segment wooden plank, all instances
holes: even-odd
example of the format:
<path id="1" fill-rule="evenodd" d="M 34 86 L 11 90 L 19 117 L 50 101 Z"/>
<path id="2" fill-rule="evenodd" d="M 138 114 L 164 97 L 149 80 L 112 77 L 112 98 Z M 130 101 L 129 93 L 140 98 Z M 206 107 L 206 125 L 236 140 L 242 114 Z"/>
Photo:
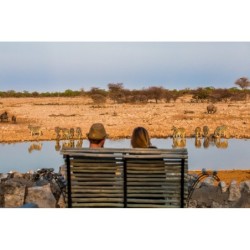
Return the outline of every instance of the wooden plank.
<path id="1" fill-rule="evenodd" d="M 129 203 L 135 203 L 133 204 L 137 203 L 142 204 L 142 203 L 147 204 L 147 203 L 154 204 L 165 204 L 165 202 L 164 198 L 160 199 L 138 199 L 128 198 L 127 201 Z"/>
<path id="2" fill-rule="evenodd" d="M 88 190 L 98 190 L 100 193 L 103 189 L 103 191 L 106 190 L 112 190 L 110 191 L 117 190 L 121 190 L 121 186 L 116 186 L 118 185 L 112 186 L 102 186 L 104 187 L 97 186 L 85 187 L 81 185 L 77 185 L 80 183 L 76 183 L 76 185 L 73 185 L 73 188 L 77 189 Z"/>
<path id="3" fill-rule="evenodd" d="M 101 173 L 89 173 L 91 174 L 82 172 L 77 172 L 77 176 L 81 177 L 82 176 L 88 178 L 88 177 L 90 178 L 94 177 L 101 178 L 103 177 L 108 178 L 117 178 L 117 176 L 121 176 L 121 175 L 117 175 L 112 172 L 112 174 L 108 173 L 106 174 L 105 172 L 100 174 Z M 123 177 L 119 177 L 121 178 Z"/>
<path id="4" fill-rule="evenodd" d="M 127 182 L 164 182 L 165 180 L 165 178 L 161 178 L 147 177 L 148 178 L 138 176 L 137 178 L 133 178 L 129 177 L 127 178 Z"/>
<path id="5" fill-rule="evenodd" d="M 170 205 L 164 204 L 166 205 L 154 204 L 127 204 L 127 207 L 130 208 L 178 208 L 181 206 L 179 205 Z"/>
<path id="6" fill-rule="evenodd" d="M 161 152 L 160 153 L 164 152 L 165 153 L 172 153 L 174 152 L 176 154 L 187 154 L 187 150 L 186 148 L 180 149 L 161 149 L 143 148 L 135 148 L 131 149 L 127 148 L 103 148 L 99 149 L 83 148 L 66 148 L 68 149 L 63 149 L 60 151 L 62 154 L 77 153 L 81 152 L 94 153 L 99 152 L 116 154 L 119 153 L 135 153 L 137 154 L 142 153 L 146 154 L 153 153 L 153 154 L 157 153 Z"/>
<path id="7" fill-rule="evenodd" d="M 72 203 L 72 207 L 79 208 L 87 208 L 87 207 L 92 208 L 101 207 L 99 208 L 103 207 L 102 208 L 108 207 L 113 208 L 111 207 L 122 208 L 125 206 L 121 203 Z"/>
<path id="8" fill-rule="evenodd" d="M 115 182 L 119 180 L 120 182 L 122 179 L 123 178 L 119 178 L 119 179 L 114 177 L 112 178 L 108 178 L 102 177 L 104 178 L 93 177 L 89 177 L 87 178 L 79 176 L 77 179 L 79 181 L 86 181 L 86 183 L 90 181 L 93 182 Z"/>
<path id="9" fill-rule="evenodd" d="M 180 186 L 180 183 L 176 183 L 175 181 L 173 182 L 168 181 L 167 183 L 165 182 L 139 182 L 135 181 L 137 182 L 127 182 L 127 186 L 134 186 L 132 185 L 137 186 L 160 186 L 158 185 L 163 186 L 169 186 L 170 184 L 176 186 Z"/>
<path id="10" fill-rule="evenodd" d="M 172 199 L 174 200 L 165 200 L 164 198 L 160 200 L 161 199 L 136 199 L 128 198 L 127 201 L 130 205 L 131 203 L 136 204 L 179 204 L 180 202 L 180 200 Z"/>
<path id="11" fill-rule="evenodd" d="M 74 198 L 101 198 L 101 197 L 106 198 L 120 198 L 124 200 L 123 195 L 122 193 L 118 194 L 120 193 L 113 193 L 115 194 L 108 193 L 104 194 L 106 193 L 79 193 L 81 194 L 77 193 L 73 193 L 72 196 Z"/>
<path id="12" fill-rule="evenodd" d="M 72 198 L 72 202 L 76 202 L 87 203 L 102 202 L 100 203 L 105 202 L 105 203 L 112 202 L 116 202 L 120 203 L 119 202 L 123 203 L 124 201 L 124 199 L 122 198 L 113 198 L 107 197 L 109 198 L 102 197 L 100 198 Z"/>
<path id="13" fill-rule="evenodd" d="M 173 194 L 169 195 L 170 194 L 166 195 L 165 193 L 161 194 L 157 193 L 158 194 L 150 193 L 152 194 L 145 193 L 147 194 L 133 194 L 129 193 L 128 196 L 129 198 L 133 197 L 134 198 L 147 197 L 152 198 L 150 197 L 154 198 L 152 197 L 158 197 L 160 196 L 164 198 L 180 198 L 180 193 L 179 195 L 175 194 L 177 195 Z"/>

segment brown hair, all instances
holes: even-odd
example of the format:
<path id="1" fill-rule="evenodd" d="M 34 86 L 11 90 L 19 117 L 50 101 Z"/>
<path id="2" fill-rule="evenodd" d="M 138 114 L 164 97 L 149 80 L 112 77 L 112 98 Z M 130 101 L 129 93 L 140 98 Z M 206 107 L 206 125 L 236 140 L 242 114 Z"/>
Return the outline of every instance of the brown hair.
<path id="1" fill-rule="evenodd" d="M 131 139 L 131 144 L 133 148 L 147 148 L 151 146 L 150 138 L 147 130 L 143 127 L 136 127 L 133 131 Z"/>

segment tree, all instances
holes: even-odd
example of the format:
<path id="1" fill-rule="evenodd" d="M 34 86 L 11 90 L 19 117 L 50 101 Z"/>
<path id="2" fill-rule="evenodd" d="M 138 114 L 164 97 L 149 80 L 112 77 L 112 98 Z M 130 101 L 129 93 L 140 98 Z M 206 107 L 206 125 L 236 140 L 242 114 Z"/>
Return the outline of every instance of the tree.
<path id="1" fill-rule="evenodd" d="M 147 90 L 147 96 L 151 99 L 155 99 L 156 103 L 163 98 L 164 90 L 164 89 L 165 88 L 161 87 L 151 86 L 153 87 L 149 87 Z"/>
<path id="2" fill-rule="evenodd" d="M 93 94 L 92 93 L 91 98 L 93 101 L 93 103 L 98 104 L 104 104 L 106 101 L 106 97 L 104 95 L 98 94 Z"/>
<path id="3" fill-rule="evenodd" d="M 250 82 L 247 77 L 242 77 L 238 79 L 235 81 L 236 86 L 237 85 L 244 90 L 244 89 L 248 89 L 246 88 L 250 87 Z"/>
<path id="4" fill-rule="evenodd" d="M 244 92 L 245 98 L 246 102 L 247 101 L 247 97 L 248 95 L 246 91 L 249 86 L 250 88 L 250 82 L 248 78 L 246 77 L 242 77 L 240 78 L 235 81 L 235 84 L 241 87 Z"/>
<path id="5" fill-rule="evenodd" d="M 89 94 L 91 98 L 95 104 L 102 104 L 106 102 L 107 94 L 107 92 L 103 89 L 101 89 L 97 87 L 92 87 L 90 91 L 89 90 Z"/>
<path id="6" fill-rule="evenodd" d="M 109 83 L 108 86 L 109 92 L 109 96 L 112 101 L 113 99 L 113 101 L 118 103 L 120 100 L 124 99 L 124 95 L 123 91 L 124 87 L 123 88 L 123 83 Z"/>

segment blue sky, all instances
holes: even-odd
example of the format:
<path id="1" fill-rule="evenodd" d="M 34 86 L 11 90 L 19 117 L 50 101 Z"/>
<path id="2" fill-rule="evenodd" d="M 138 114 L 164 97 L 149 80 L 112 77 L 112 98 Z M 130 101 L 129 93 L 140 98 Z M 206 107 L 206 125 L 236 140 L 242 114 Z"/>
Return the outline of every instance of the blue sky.
<path id="1" fill-rule="evenodd" d="M 151 86 L 161 86 L 172 89 L 194 88 L 208 86 L 227 88 L 235 87 L 234 81 L 243 76 L 250 77 L 250 42 L 0 42 L 0 91 L 12 90 L 19 91 L 63 91 L 67 89 L 78 90 L 82 88 L 88 90 L 92 87 L 106 88 L 108 83 L 122 82 L 126 88 L 135 89 Z"/>

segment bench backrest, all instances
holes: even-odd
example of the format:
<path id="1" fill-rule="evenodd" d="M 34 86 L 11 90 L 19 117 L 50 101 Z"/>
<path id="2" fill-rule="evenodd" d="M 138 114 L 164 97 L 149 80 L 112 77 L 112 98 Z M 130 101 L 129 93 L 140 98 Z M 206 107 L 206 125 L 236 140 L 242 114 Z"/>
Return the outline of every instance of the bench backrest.
<path id="1" fill-rule="evenodd" d="M 187 183 L 188 158 L 186 149 L 90 149 L 86 148 L 74 149 L 74 148 L 61 151 L 65 158 L 67 169 L 67 201 L 68 207 L 166 207 L 185 207 L 188 193 Z"/>

